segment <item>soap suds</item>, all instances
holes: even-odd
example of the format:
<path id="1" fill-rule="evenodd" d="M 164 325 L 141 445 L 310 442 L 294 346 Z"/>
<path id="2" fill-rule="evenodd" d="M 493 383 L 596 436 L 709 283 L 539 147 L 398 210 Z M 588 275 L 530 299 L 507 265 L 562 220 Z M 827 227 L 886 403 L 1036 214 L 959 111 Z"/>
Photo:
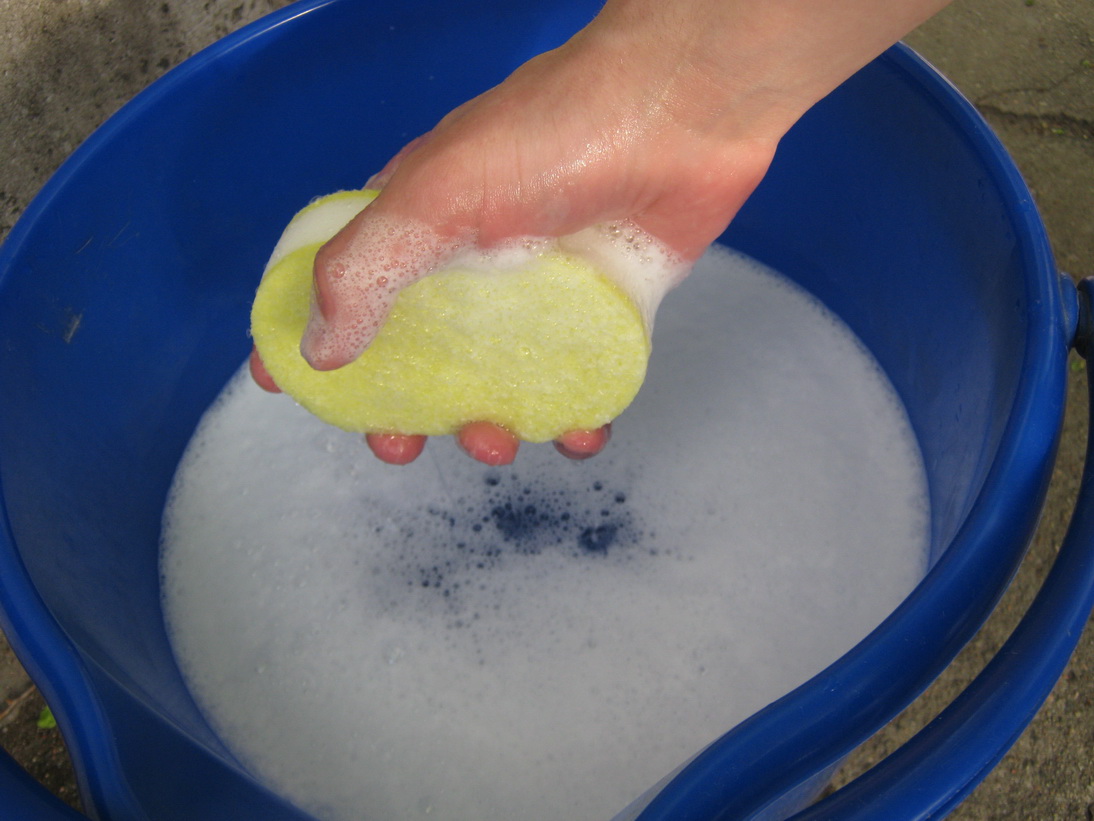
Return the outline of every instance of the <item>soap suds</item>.
<path id="1" fill-rule="evenodd" d="M 470 461 L 449 438 L 432 439 L 417 463 L 395 469 L 377 463 L 356 437 L 325 425 L 287 399 L 263 394 L 242 371 L 210 410 L 180 466 L 165 519 L 162 565 L 165 615 L 180 667 L 213 728 L 260 779 L 322 819 L 488 821 L 573 818 L 607 820 L 720 734 L 826 666 L 874 628 L 908 593 L 925 570 L 929 522 L 923 466 L 902 406 L 876 364 L 844 326 L 794 285 L 744 258 L 715 249 L 661 307 L 647 382 L 633 404 L 613 425 L 613 444 L 601 457 L 579 464 L 560 458 L 550 445 L 524 447 L 513 468 L 489 469 Z"/>

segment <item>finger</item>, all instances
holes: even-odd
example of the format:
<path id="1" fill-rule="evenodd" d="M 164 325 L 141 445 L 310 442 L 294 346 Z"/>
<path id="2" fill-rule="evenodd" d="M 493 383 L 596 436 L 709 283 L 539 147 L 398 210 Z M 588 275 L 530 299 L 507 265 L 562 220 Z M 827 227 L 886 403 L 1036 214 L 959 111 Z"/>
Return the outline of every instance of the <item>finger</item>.
<path id="1" fill-rule="evenodd" d="M 570 459 L 579 460 L 587 459 L 600 453 L 606 446 L 610 440 L 611 434 L 611 423 L 590 431 L 571 431 L 558 438 L 554 443 L 557 450 L 563 455 Z"/>
<path id="2" fill-rule="evenodd" d="M 422 452 L 425 446 L 427 437 L 423 435 L 414 435 L 371 433 L 365 436 L 366 443 L 377 458 L 386 463 L 394 465 L 404 465 L 414 461 Z"/>
<path id="3" fill-rule="evenodd" d="M 436 269 L 455 253 L 461 243 L 451 238 L 446 239 L 422 221 L 392 214 L 385 191 L 320 249 L 315 258 L 311 314 L 299 349 L 307 362 L 316 370 L 332 370 L 352 362 L 366 349 L 387 319 L 399 291 Z"/>
<path id="4" fill-rule="evenodd" d="M 382 189 L 401 163 L 407 156 L 420 147 L 428 140 L 431 133 L 427 132 L 404 145 L 385 165 L 379 172 L 371 176 L 364 187 L 371 189 Z"/>
<path id="5" fill-rule="evenodd" d="M 256 348 L 252 346 L 252 349 L 249 360 L 249 367 L 251 375 L 256 384 L 264 390 L 273 393 L 280 393 L 281 391 L 266 369 Z"/>
<path id="6" fill-rule="evenodd" d="M 464 426 L 457 435 L 457 442 L 462 449 L 475 460 L 491 466 L 501 466 L 511 464 L 515 459 L 519 446 L 519 441 L 512 433 L 497 425 L 486 422 L 474 422 Z"/>

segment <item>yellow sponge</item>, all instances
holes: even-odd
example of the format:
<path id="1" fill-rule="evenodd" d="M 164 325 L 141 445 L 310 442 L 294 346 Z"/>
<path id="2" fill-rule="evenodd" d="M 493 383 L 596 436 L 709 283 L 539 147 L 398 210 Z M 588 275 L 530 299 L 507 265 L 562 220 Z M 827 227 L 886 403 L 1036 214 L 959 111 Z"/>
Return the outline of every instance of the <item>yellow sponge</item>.
<path id="1" fill-rule="evenodd" d="M 374 197 L 376 192 L 341 192 L 315 202 L 299 213 L 286 229 L 260 285 L 252 309 L 252 335 L 265 367 L 280 388 L 321 419 L 351 431 L 436 435 L 454 433 L 471 421 L 488 421 L 502 426 L 527 442 L 549 441 L 568 431 L 596 429 L 619 415 L 633 399 L 644 379 L 650 348 L 646 325 L 632 300 L 614 283 L 580 259 L 554 251 L 535 256 L 521 269 L 499 272 L 447 268 L 422 279 L 401 292 L 388 319 L 371 345 L 357 360 L 336 371 L 316 372 L 303 358 L 298 349 L 309 314 L 313 261 L 318 248 Z"/>

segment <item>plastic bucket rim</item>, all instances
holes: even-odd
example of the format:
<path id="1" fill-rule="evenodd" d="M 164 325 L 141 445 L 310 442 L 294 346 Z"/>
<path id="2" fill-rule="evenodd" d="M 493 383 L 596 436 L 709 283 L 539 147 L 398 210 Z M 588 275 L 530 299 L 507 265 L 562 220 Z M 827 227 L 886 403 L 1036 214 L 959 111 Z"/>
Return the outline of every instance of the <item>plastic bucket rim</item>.
<path id="1" fill-rule="evenodd" d="M 85 659 L 41 598 L 23 562 L 11 525 L 2 483 L 0 479 L 0 624 L 16 655 L 50 705 L 69 750 L 82 795 L 93 807 L 114 808 L 134 805 L 134 800 L 122 774 L 108 719 L 88 676 Z M 234 31 L 194 54 L 149 84 L 104 121 L 62 162 L 27 206 L 0 246 L 0 291 L 2 295 L 22 245 L 48 213 L 52 203 L 95 155 L 149 109 L 183 89 L 191 76 L 205 70 L 232 51 L 304 15 L 342 0 L 300 0 Z M 148 705 L 182 734 L 193 737 L 152 705 Z M 21 629 L 19 625 L 34 624 L 34 630 Z"/>
<path id="2" fill-rule="evenodd" d="M 1069 341 L 1060 321 L 1063 311 L 1053 278 L 1057 274 L 1044 229 L 1025 184 L 987 125 L 953 86 L 911 50 L 901 44 L 879 59 L 893 60 L 905 73 L 909 73 L 962 125 L 962 131 L 981 148 L 992 147 L 991 152 L 978 151 L 1014 208 L 1011 213 L 1022 220 L 1023 253 L 1027 268 L 1047 275 L 1027 280 L 1030 328 L 1041 327 L 1045 332 L 1029 335 L 1025 360 L 1038 362 L 1036 379 L 1024 366 L 1007 428 L 977 500 L 976 508 L 989 503 L 982 500 L 997 492 L 1012 501 L 1001 465 L 1023 461 L 1026 450 L 1043 450 L 1044 442 L 1029 442 L 1021 428 L 1011 435 L 1015 414 L 1030 415 L 1044 390 L 1054 387 L 1063 371 Z M 84 661 L 38 594 L 20 558 L 3 500 L 0 496 L 0 620 L 13 638 L 13 645 L 28 668 L 36 671 L 68 740 L 75 750 L 81 779 L 103 786 L 102 774 L 110 772 L 115 753 L 109 739 L 109 721 L 99 710 L 97 698 L 83 668 Z M 146 108 L 173 94 L 188 78 L 248 41 L 262 36 L 302 15 L 343 0 L 302 0 L 236 31 L 185 61 L 150 85 L 106 121 L 59 168 L 27 208 L 0 249 L 0 291 L 4 287 L 17 251 L 52 203 L 85 163 L 93 159 L 99 146 L 111 140 L 133 120 L 143 116 Z M 907 618 L 907 613 L 933 601 L 931 593 L 939 587 L 937 563 L 907 600 L 861 643 L 800 687 L 805 689 L 839 665 L 851 662 L 864 648 Z M 33 643 L 14 622 L 36 622 Z M 782 706 L 799 691 L 795 690 L 771 706 Z"/>
<path id="3" fill-rule="evenodd" d="M 1046 410 L 1062 418 L 1067 356 L 1070 346 L 1073 320 L 1059 292 L 1059 276 L 1045 229 L 1026 184 L 1003 145 L 979 112 L 951 82 L 907 45 L 896 44 L 877 59 L 890 62 L 912 80 L 958 125 L 961 134 L 975 145 L 977 155 L 1005 197 L 1008 213 L 1014 218 L 1022 254 L 1026 290 L 1028 322 L 1024 360 L 1006 424 L 984 480 L 957 533 L 921 581 L 891 614 L 850 650 L 800 685 L 730 730 L 683 767 L 638 819 L 670 818 L 676 821 L 717 817 L 712 807 L 702 810 L 703 795 L 713 805 L 719 792 L 708 789 L 729 771 L 738 779 L 737 768 L 755 763 L 755 746 L 739 743 L 741 734 L 760 741 L 771 736 L 766 724 L 784 714 L 808 715 L 816 705 L 810 703 L 821 691 L 837 697 L 854 691 L 849 682 L 862 683 L 858 670 L 869 669 L 876 680 L 900 665 L 864 664 L 864 659 L 899 658 L 885 650 L 919 638 L 933 614 L 960 610 L 962 588 L 976 580 L 977 569 L 995 557 L 996 538 L 1010 526 L 997 514 L 1030 506 L 1026 487 L 1008 480 L 1016 473 L 1028 475 L 1030 462 L 1046 454 L 1053 458 L 1061 424 L 1052 425 L 1050 436 L 1040 435 L 1045 426 L 1028 424 L 1029 418 L 1044 415 L 1046 396 L 1055 400 Z M 884 720 L 861 738 L 847 742 L 813 766 L 804 766 L 793 756 L 767 769 L 786 773 L 778 791 L 748 809 L 757 812 L 845 755 L 880 728 Z M 885 720 L 892 718 L 920 694 L 976 632 L 993 607 L 987 608 L 954 649 L 934 662 L 937 671 L 924 678 Z M 1010 580 L 1025 552 L 1024 546 L 1008 562 Z M 753 761 L 730 760 L 732 752 L 747 749 Z M 960 560 L 968 566 L 955 574 L 954 564 Z M 1007 586 L 998 587 L 992 606 Z"/>

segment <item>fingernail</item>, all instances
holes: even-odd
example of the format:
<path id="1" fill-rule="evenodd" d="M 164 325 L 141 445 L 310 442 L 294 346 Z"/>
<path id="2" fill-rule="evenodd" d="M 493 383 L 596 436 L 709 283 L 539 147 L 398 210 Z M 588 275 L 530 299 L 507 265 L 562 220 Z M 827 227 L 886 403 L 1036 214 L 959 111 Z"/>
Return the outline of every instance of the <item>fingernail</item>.
<path id="1" fill-rule="evenodd" d="M 367 445 L 380 460 L 390 465 L 405 465 L 414 461 L 423 451 L 427 437 L 420 435 L 405 435 L 368 433 L 365 438 Z"/>
<path id="2" fill-rule="evenodd" d="M 611 423 L 598 429 L 587 431 L 571 431 L 555 440 L 554 445 L 558 452 L 570 459 L 581 460 L 591 458 L 604 450 L 611 438 Z"/>
<path id="3" fill-rule="evenodd" d="M 461 449 L 475 460 L 491 466 L 497 467 L 510 464 L 515 460 L 519 446 L 519 440 L 505 429 L 491 423 L 481 422 L 474 422 L 466 425 L 457 432 L 456 440 Z"/>

